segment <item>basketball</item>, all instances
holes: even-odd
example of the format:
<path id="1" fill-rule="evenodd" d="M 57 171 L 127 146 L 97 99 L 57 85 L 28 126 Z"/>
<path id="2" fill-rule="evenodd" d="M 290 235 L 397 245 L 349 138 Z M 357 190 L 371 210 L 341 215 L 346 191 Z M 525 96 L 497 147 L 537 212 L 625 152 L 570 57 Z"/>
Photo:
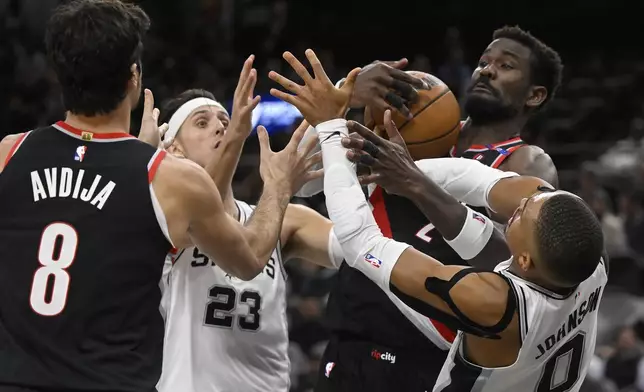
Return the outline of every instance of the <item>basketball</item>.
<path id="1" fill-rule="evenodd" d="M 411 155 L 415 160 L 447 156 L 450 148 L 456 144 L 460 129 L 460 107 L 454 95 L 445 83 L 433 75 L 417 71 L 407 71 L 411 75 L 426 80 L 431 86 L 431 90 L 418 90 L 418 100 L 413 104 L 409 108 L 414 118 L 408 119 L 396 111 L 392 111 L 392 118 L 402 136 L 405 141 Z M 387 137 L 382 127 L 384 113 L 366 106 L 364 114 L 365 125 L 372 129 L 376 126 L 375 130 L 380 136 Z"/>

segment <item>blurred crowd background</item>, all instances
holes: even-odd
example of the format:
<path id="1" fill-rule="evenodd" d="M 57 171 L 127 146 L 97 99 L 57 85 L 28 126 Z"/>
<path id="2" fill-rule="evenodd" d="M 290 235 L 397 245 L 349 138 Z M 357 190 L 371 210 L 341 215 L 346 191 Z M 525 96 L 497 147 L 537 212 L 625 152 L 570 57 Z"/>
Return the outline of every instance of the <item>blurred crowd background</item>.
<path id="1" fill-rule="evenodd" d="M 352 68 L 378 60 L 395 60 L 407 56 L 411 69 L 434 73 L 445 82 L 460 96 L 481 53 L 488 44 L 493 30 L 506 24 L 519 24 L 560 52 L 566 68 L 563 86 L 547 112 L 531 123 L 523 138 L 543 147 L 552 157 L 558 168 L 562 188 L 576 192 L 592 206 L 603 224 L 607 249 L 612 259 L 610 280 L 601 307 L 597 354 L 583 390 L 588 391 L 644 391 L 644 300 L 644 192 L 644 52 L 641 47 L 639 17 L 644 3 L 600 0 L 556 2 L 550 1 L 481 2 L 454 0 L 440 4 L 410 0 L 393 4 L 363 0 L 306 0 L 137 0 L 150 15 L 154 24 L 145 44 L 144 83 L 160 102 L 190 87 L 211 90 L 220 101 L 229 104 L 243 60 L 254 52 L 260 77 L 257 92 L 266 94 L 271 84 L 266 75 L 270 69 L 290 75 L 280 54 L 287 49 L 300 56 L 307 47 L 314 47 L 331 78 L 339 79 Z M 43 51 L 43 33 L 49 13 L 60 0 L 0 0 L 0 135 L 20 132 L 61 119 L 63 115 L 58 88 Z M 325 299 L 334 282 L 334 272 L 303 263 L 289 263 L 289 303 L 293 391 L 309 391 L 328 335 L 324 323 Z M 236 197 L 253 202 L 261 190 L 255 137 L 249 139 L 235 179 Z M 288 118 L 271 128 L 274 149 L 283 146 L 298 119 L 282 107 L 273 116 Z M 317 197 L 299 201 L 324 213 L 324 200 Z M 140 111 L 135 114 L 132 132 L 137 133 Z"/>

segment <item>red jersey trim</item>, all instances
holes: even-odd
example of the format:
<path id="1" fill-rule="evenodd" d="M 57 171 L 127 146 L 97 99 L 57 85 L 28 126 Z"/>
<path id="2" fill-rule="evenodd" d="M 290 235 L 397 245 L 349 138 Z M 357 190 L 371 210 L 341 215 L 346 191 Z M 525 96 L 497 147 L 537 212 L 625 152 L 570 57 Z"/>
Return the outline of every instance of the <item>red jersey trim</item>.
<path id="1" fill-rule="evenodd" d="M 373 207 L 373 211 L 372 212 L 377 224 L 381 230 L 384 236 L 388 238 L 393 238 L 391 226 L 384 201 L 383 191 L 380 186 L 376 186 L 374 190 L 369 199 Z"/>
<path id="2" fill-rule="evenodd" d="M 23 134 L 16 140 L 6 156 L 4 164 L 3 169 L 6 168 L 10 160 L 13 156 L 31 131 L 23 133 Z"/>
<path id="3" fill-rule="evenodd" d="M 127 133 L 123 132 L 101 133 L 96 133 L 79 129 L 72 126 L 63 121 L 58 121 L 53 126 L 68 135 L 86 142 L 112 142 L 136 139 L 135 137 Z"/>
<path id="4" fill-rule="evenodd" d="M 519 144 L 521 145 L 514 146 L 507 149 L 507 154 L 500 154 L 494 161 L 491 166 L 493 168 L 498 168 L 512 153 L 518 149 L 527 145 L 528 144 Z"/>
<path id="5" fill-rule="evenodd" d="M 158 168 L 161 162 L 165 157 L 166 155 L 166 151 L 162 150 L 157 150 L 150 160 L 150 161 L 148 165 L 148 178 L 150 185 L 154 179 L 155 176 Z"/>
<path id="6" fill-rule="evenodd" d="M 385 237 L 389 238 L 393 238 L 391 226 L 388 216 L 384 200 L 383 191 L 381 187 L 377 186 L 372 193 L 369 200 L 373 207 L 373 211 L 372 212 L 377 224 Z M 430 318 L 428 318 L 442 338 L 451 343 L 453 342 L 456 336 L 456 333 L 443 324 Z"/>

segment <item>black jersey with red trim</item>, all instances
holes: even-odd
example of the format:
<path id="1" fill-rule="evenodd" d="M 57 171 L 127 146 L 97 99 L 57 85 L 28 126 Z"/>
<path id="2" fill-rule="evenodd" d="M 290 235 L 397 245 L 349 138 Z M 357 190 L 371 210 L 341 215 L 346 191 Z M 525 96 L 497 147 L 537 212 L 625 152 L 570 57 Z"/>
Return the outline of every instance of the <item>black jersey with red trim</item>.
<path id="1" fill-rule="evenodd" d="M 9 155 L 4 169 L 0 174 L 0 371 L 0 392 L 9 386 L 39 390 L 145 392 L 153 391 L 161 373 L 164 326 L 159 309 L 161 295 L 159 285 L 165 258 L 171 247 L 160 225 L 152 198 L 151 181 L 165 153 L 152 147 L 125 133 L 99 134 L 78 130 L 60 122 L 52 126 L 32 131 L 20 138 Z"/>
<path id="2" fill-rule="evenodd" d="M 327 310 L 332 331 L 338 335 L 351 336 L 395 349 L 420 352 L 425 359 L 438 360 L 440 356 L 447 355 L 445 351 L 440 350 L 405 317 L 379 288 L 360 272 L 343 264 L 338 273 L 338 280 L 331 293 Z M 433 226 L 411 201 L 402 197 L 388 194 L 377 186 L 370 194 L 369 199 L 374 216 L 381 230 L 385 236 L 410 244 L 420 251 L 433 257 L 448 265 L 468 265 L 445 241 Z M 498 165 L 525 142 L 512 139 L 504 143 L 499 143 L 488 147 L 474 146 L 463 153 L 463 157 L 476 159 L 487 165 Z M 435 330 L 432 334 L 438 335 L 435 340 L 451 343 L 455 337 L 455 332 L 439 322 L 432 320 Z"/>

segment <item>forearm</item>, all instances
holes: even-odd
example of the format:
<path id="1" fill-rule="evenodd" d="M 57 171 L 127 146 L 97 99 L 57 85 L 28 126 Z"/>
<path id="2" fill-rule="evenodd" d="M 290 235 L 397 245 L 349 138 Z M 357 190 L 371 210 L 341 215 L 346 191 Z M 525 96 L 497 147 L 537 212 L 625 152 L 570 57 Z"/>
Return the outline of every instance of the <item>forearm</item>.
<path id="1" fill-rule="evenodd" d="M 275 248 L 280 235 L 285 212 L 290 200 L 290 194 L 282 189 L 278 186 L 269 185 L 265 185 L 262 195 L 252 215 L 245 225 L 244 229 L 244 233 L 249 245 L 262 265 L 269 259 Z"/>
<path id="2" fill-rule="evenodd" d="M 230 131 L 224 138 L 223 142 L 217 150 L 215 154 L 207 164 L 205 168 L 207 172 L 213 180 L 220 192 L 227 213 L 232 214 L 236 213 L 232 192 L 232 180 L 238 164 L 245 140 L 241 138 L 233 136 Z"/>
<path id="3" fill-rule="evenodd" d="M 420 175 L 414 175 L 410 182 L 415 185 L 409 187 L 409 192 L 404 196 L 413 202 L 416 206 L 435 227 L 445 239 L 450 240 L 455 238 L 460 232 L 467 216 L 468 211 L 466 207 L 431 180 L 429 177 L 420 172 Z"/>
<path id="4" fill-rule="evenodd" d="M 415 162 L 418 167 L 426 176 L 452 196 L 458 200 L 472 206 L 489 208 L 495 210 L 491 207 L 488 197 L 491 190 L 501 179 L 518 176 L 512 172 L 504 172 L 484 165 L 477 161 L 461 158 L 436 158 L 434 159 L 427 159 Z"/>
<path id="5" fill-rule="evenodd" d="M 412 201 L 441 234 L 449 245 L 465 260 L 474 266 L 484 266 L 495 265 L 502 260 L 496 261 L 497 257 L 490 258 L 490 252 L 485 250 L 496 249 L 503 245 L 493 240 L 494 226 L 491 220 L 467 207 L 455 199 L 422 173 L 415 173 L 410 176 L 412 185 L 408 188 L 408 192 L 405 196 Z"/>

